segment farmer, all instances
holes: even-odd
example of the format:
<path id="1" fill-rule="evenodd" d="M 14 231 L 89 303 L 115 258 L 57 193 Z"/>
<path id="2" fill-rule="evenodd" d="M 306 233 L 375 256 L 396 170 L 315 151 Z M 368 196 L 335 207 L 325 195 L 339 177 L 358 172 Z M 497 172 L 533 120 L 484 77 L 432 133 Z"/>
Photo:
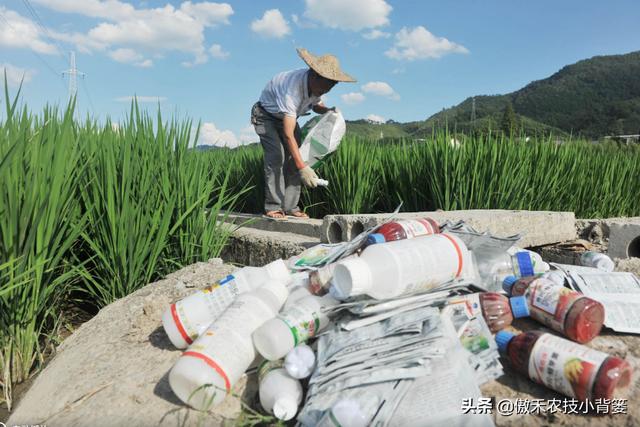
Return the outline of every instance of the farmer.
<path id="1" fill-rule="evenodd" d="M 298 205 L 302 181 L 306 187 L 316 188 L 318 176 L 302 159 L 299 149 L 301 142 L 301 131 L 296 119 L 311 109 L 318 114 L 323 114 L 330 110 L 336 111 L 335 107 L 327 108 L 322 102 L 320 97 L 328 92 L 339 82 L 355 82 L 356 80 L 340 70 L 338 59 L 332 55 L 315 56 L 305 49 L 296 49 L 299 55 L 310 68 L 301 69 L 279 73 L 268 82 L 263 91 L 258 102 L 252 107 L 251 120 L 264 151 L 265 199 L 265 215 L 270 218 L 281 219 L 288 215 L 298 218 L 308 218 L 307 214 L 301 211 Z"/>

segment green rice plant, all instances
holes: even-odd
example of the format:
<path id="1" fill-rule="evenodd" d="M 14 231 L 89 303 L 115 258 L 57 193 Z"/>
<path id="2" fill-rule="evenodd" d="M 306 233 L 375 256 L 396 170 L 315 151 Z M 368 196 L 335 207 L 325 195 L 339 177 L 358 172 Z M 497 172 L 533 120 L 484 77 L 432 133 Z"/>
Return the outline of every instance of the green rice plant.
<path id="1" fill-rule="evenodd" d="M 6 120 L 0 124 L 0 265 L 0 343 L 0 369 L 4 398 L 11 408 L 11 384 L 27 380 L 33 368 L 42 363 L 44 342 L 47 334 L 59 319 L 59 304 L 77 271 L 67 262 L 67 255 L 87 221 L 79 212 L 77 194 L 80 188 L 80 178 L 86 165 L 81 158 L 73 121 L 73 102 L 61 117 L 56 109 L 46 108 L 41 119 L 32 116 L 25 106 L 20 112 L 17 107 L 19 92 L 11 103 L 5 81 Z"/>
<path id="2" fill-rule="evenodd" d="M 243 193 L 242 187 L 231 194 L 228 188 L 228 181 L 231 171 L 224 163 L 212 164 L 192 149 L 191 129 L 191 121 L 163 123 L 159 112 L 155 124 L 149 115 L 139 110 L 137 104 L 133 102 L 128 120 L 115 130 L 109 123 L 98 131 L 88 131 L 83 134 L 85 157 L 91 161 L 83 180 L 87 183 L 81 194 L 82 207 L 88 216 L 91 226 L 82 231 L 82 249 L 76 253 L 76 260 L 88 260 L 83 276 L 84 284 L 83 290 L 89 295 L 90 302 L 100 307 L 127 295 L 175 268 L 218 256 L 227 240 L 229 233 L 220 227 L 219 212 L 224 209 L 229 210 Z"/>

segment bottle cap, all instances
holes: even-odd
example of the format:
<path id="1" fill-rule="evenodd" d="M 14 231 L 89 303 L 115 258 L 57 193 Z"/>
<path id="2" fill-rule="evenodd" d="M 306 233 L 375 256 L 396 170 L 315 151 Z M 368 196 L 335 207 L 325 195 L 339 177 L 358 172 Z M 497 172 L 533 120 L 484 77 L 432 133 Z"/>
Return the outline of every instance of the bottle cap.
<path id="1" fill-rule="evenodd" d="M 368 236 L 366 244 L 369 245 L 374 244 L 385 243 L 386 241 L 385 236 L 379 233 L 373 233 Z"/>
<path id="2" fill-rule="evenodd" d="M 290 376 L 296 379 L 301 379 L 309 377 L 313 371 L 315 364 L 315 355 L 312 349 L 308 345 L 302 344 L 295 347 L 286 355 L 284 365 L 285 369 Z"/>
<path id="3" fill-rule="evenodd" d="M 502 287 L 505 292 L 509 295 L 511 295 L 511 292 L 513 285 L 517 280 L 516 276 L 511 275 L 504 278 Z"/>
<path id="4" fill-rule="evenodd" d="M 276 400 L 273 407 L 273 413 L 275 417 L 281 420 L 287 421 L 293 418 L 296 414 L 298 410 L 298 405 L 294 399 L 288 396 L 284 396 Z"/>
<path id="5" fill-rule="evenodd" d="M 372 280 L 370 270 L 366 262 L 359 258 L 341 260 L 336 266 L 334 270 L 334 276 L 332 281 L 336 294 L 344 297 L 348 297 L 366 294 L 370 289 Z"/>
<path id="6" fill-rule="evenodd" d="M 528 305 L 527 300 L 525 296 L 521 295 L 522 296 L 511 297 L 509 300 L 512 311 L 513 317 L 515 318 L 528 317 L 530 314 Z"/>
<path id="7" fill-rule="evenodd" d="M 495 339 L 498 346 L 498 350 L 503 353 L 506 352 L 509 342 L 517 335 L 507 331 L 502 330 L 504 331 L 498 331 L 495 336 Z"/>
<path id="8" fill-rule="evenodd" d="M 533 264 L 529 253 L 525 251 L 515 253 L 518 262 L 520 277 L 534 276 Z"/>
<path id="9" fill-rule="evenodd" d="M 264 267 L 269 278 L 281 281 L 288 285 L 291 280 L 291 274 L 286 264 L 282 259 L 279 259 L 264 266 Z"/>

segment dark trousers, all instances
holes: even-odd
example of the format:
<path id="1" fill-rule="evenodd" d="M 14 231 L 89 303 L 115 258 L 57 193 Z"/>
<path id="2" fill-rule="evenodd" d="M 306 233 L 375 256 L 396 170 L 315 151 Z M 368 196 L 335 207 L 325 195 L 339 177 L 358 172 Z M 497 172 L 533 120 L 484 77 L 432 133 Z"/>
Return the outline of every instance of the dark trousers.
<path id="1" fill-rule="evenodd" d="M 265 211 L 273 211 L 282 210 L 287 213 L 292 213 L 300 210 L 298 206 L 301 188 L 301 178 L 292 156 L 287 146 L 282 120 L 264 110 L 257 102 L 252 108 L 251 121 L 260 139 L 261 145 L 264 151 Z M 296 124 L 294 135 L 299 148 L 301 144 L 301 128 Z"/>

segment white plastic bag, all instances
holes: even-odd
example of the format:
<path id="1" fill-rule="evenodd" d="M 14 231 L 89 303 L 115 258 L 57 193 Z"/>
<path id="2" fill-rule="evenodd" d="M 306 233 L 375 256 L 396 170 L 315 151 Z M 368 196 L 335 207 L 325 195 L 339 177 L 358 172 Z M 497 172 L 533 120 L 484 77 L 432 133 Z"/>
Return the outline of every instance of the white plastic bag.
<path id="1" fill-rule="evenodd" d="M 318 166 L 319 161 L 329 154 L 337 149 L 346 131 L 346 126 L 344 118 L 340 112 L 329 111 L 322 116 L 318 122 L 309 132 L 305 138 L 300 148 L 300 153 L 303 160 L 313 168 Z"/>

